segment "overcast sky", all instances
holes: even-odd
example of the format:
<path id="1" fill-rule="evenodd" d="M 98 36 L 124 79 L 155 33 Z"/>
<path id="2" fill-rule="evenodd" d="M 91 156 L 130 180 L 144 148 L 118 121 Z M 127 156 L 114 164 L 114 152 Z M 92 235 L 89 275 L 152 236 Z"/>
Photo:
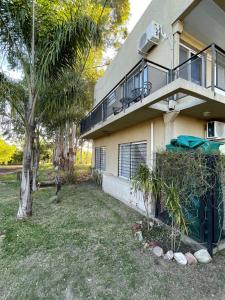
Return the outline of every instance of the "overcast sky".
<path id="1" fill-rule="evenodd" d="M 130 0 L 130 16 L 127 24 L 128 32 L 129 33 L 130 33 L 138 21 L 141 17 L 145 10 L 152 0 Z M 117 52 L 116 53 L 115 49 L 110 48 L 105 52 L 104 57 L 107 61 L 108 58 L 112 59 L 115 56 Z"/>
<path id="2" fill-rule="evenodd" d="M 128 28 L 129 32 L 131 31 L 138 21 L 146 9 L 149 4 L 150 4 L 151 0 L 130 0 L 131 10 L 130 18 L 129 19 L 128 24 Z"/>

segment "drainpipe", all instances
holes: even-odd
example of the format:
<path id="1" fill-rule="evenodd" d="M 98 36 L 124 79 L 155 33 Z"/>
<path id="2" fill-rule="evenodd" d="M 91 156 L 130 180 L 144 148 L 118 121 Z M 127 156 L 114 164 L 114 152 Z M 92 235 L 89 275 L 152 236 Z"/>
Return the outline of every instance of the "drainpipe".
<path id="1" fill-rule="evenodd" d="M 155 123 L 151 122 L 150 127 L 151 141 L 150 156 L 150 169 L 153 169 L 154 165 L 154 124 Z"/>
<path id="2" fill-rule="evenodd" d="M 153 169 L 155 165 L 154 158 L 154 147 L 155 149 L 154 140 L 154 122 L 151 122 L 150 125 L 150 136 L 151 134 L 150 141 L 151 145 L 150 146 L 150 162 L 149 166 L 150 170 L 154 170 Z M 151 193 L 150 206 L 150 215 L 155 216 L 156 208 L 156 201 L 157 201 Z"/>
<path id="3" fill-rule="evenodd" d="M 216 64 L 216 53 L 215 44 L 213 44 L 211 48 L 212 54 L 212 62 L 211 77 L 211 89 L 214 93 L 215 95 L 215 83 L 217 86 L 217 78 L 215 70 L 215 67 L 217 67 Z"/>

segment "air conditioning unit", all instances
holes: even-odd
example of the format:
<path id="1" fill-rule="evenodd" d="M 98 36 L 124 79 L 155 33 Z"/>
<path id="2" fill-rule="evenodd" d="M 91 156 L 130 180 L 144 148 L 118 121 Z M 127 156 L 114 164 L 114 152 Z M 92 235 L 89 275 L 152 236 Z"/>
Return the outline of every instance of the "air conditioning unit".
<path id="1" fill-rule="evenodd" d="M 141 53 L 147 53 L 153 46 L 158 44 L 159 43 L 161 27 L 157 22 L 153 21 L 152 21 L 150 25 L 148 26 L 146 30 L 143 34 L 139 40 L 138 45 L 138 51 Z"/>
<path id="2" fill-rule="evenodd" d="M 207 139 L 225 139 L 225 123 L 217 121 L 211 121 L 207 123 Z"/>

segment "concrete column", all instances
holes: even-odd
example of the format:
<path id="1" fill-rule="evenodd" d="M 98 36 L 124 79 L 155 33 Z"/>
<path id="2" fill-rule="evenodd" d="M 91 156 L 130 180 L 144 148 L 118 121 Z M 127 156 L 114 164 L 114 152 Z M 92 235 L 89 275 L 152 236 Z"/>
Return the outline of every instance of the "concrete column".
<path id="1" fill-rule="evenodd" d="M 175 66 L 179 65 L 179 56 L 180 38 L 180 34 L 182 33 L 183 29 L 183 23 L 179 20 L 173 24 L 173 67 L 177 67 Z"/>
<path id="2" fill-rule="evenodd" d="M 169 112 L 165 114 L 164 113 L 163 120 L 164 118 L 165 134 L 165 145 L 169 144 L 172 138 L 174 138 L 174 122 L 176 118 L 179 114 L 181 112 L 177 111 L 171 111 L 173 112 Z"/>

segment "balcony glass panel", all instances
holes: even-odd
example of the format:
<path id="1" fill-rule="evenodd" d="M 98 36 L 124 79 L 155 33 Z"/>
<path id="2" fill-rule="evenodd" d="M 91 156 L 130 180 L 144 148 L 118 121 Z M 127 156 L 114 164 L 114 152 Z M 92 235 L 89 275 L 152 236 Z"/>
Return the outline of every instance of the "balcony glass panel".
<path id="1" fill-rule="evenodd" d="M 90 112 L 88 116 L 81 121 L 81 134 L 83 134 L 92 128 L 92 127 L 101 122 L 104 121 L 112 115 L 115 115 L 121 112 L 126 110 L 129 106 L 139 101 L 143 98 L 148 96 L 151 92 L 155 91 L 168 83 L 168 75 L 169 69 L 163 67 L 152 62 L 145 61 L 141 60 L 140 63 L 135 66 L 135 68 L 130 71 L 113 90 L 102 100 L 100 104 Z"/>
<path id="2" fill-rule="evenodd" d="M 216 73 L 217 80 L 216 85 L 217 87 L 223 90 L 225 90 L 225 55 L 219 52 L 217 52 L 217 57 L 216 64 L 217 68 Z"/>

